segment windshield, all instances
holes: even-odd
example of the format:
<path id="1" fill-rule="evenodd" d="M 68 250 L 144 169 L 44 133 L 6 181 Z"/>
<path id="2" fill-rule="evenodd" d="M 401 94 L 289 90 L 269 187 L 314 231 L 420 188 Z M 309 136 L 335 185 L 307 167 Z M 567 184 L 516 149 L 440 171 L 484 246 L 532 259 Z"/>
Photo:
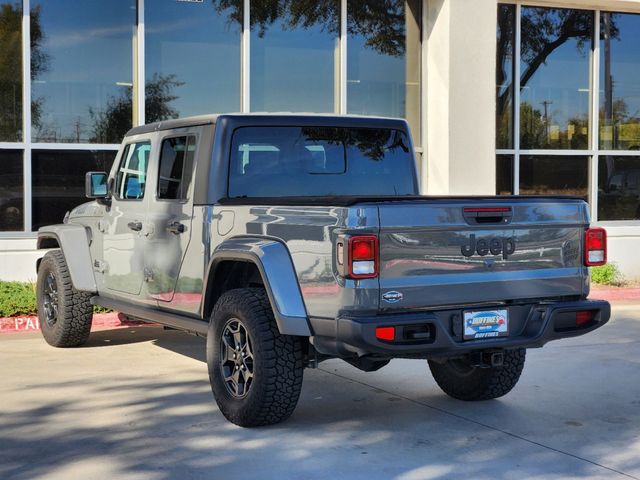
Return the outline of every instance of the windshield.
<path id="1" fill-rule="evenodd" d="M 234 132 L 231 152 L 229 182 L 229 197 L 277 197 L 417 195 L 414 160 L 406 134 L 400 130 L 370 128 L 307 127 L 241 127 Z"/>

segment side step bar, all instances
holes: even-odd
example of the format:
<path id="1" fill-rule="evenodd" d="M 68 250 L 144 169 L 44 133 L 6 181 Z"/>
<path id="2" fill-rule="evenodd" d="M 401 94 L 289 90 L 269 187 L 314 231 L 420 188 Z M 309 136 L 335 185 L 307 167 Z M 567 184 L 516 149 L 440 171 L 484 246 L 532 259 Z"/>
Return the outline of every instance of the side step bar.
<path id="1" fill-rule="evenodd" d="M 91 299 L 92 304 L 115 310 L 128 316 L 145 321 L 156 323 L 201 336 L 206 337 L 208 327 L 208 323 L 203 321 L 171 313 L 145 307 L 132 305 L 119 301 L 99 296 L 96 296 Z"/>

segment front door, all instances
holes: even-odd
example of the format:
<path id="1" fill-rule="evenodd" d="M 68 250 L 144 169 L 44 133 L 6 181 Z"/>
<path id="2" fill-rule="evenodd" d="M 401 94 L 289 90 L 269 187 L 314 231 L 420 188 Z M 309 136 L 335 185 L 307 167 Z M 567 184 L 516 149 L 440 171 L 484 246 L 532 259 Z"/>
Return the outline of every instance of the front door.
<path id="1" fill-rule="evenodd" d="M 182 303 L 193 289 L 191 283 L 202 281 L 181 274 L 181 267 L 191 238 L 193 206 L 192 193 L 192 184 L 197 143 L 197 136 L 193 134 L 177 134 L 169 132 L 160 140 L 160 151 L 155 188 L 155 201 L 149 202 L 148 221 L 153 228 L 154 233 L 151 237 L 145 256 L 145 268 L 153 278 L 148 282 L 149 295 L 159 301 L 161 305 L 166 305 L 170 302 Z"/>
<path id="2" fill-rule="evenodd" d="M 151 151 L 151 143 L 148 139 L 126 144 L 122 150 L 113 185 L 111 205 L 104 217 L 100 220 L 99 227 L 103 234 L 103 265 L 100 266 L 107 289 L 139 296 L 144 278 L 144 255 L 146 239 L 149 233 L 149 226 L 146 222 L 148 192 L 145 192 L 147 181 L 147 172 Z"/>

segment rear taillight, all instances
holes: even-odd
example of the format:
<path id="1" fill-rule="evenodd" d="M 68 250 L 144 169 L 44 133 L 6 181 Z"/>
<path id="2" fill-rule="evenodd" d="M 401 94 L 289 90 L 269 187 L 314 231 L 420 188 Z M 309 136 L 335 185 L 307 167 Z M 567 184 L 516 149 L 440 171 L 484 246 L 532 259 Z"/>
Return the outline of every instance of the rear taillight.
<path id="1" fill-rule="evenodd" d="M 375 236 L 352 236 L 348 238 L 348 250 L 347 254 L 348 276 L 355 279 L 373 278 L 378 275 L 378 238 Z"/>
<path id="2" fill-rule="evenodd" d="M 607 244 L 606 231 L 602 228 L 590 228 L 585 231 L 585 266 L 598 266 L 606 264 L 607 260 Z"/>

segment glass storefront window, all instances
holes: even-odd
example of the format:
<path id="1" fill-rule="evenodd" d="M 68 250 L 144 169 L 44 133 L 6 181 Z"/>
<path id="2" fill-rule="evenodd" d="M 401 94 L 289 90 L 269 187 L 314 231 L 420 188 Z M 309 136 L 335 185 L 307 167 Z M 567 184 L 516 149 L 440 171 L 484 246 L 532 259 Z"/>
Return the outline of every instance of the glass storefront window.
<path id="1" fill-rule="evenodd" d="M 594 12 L 590 11 L 553 8 L 523 7 L 521 22 L 521 96 L 520 109 L 521 149 L 587 149 L 589 141 L 590 65 L 590 53 L 592 46 Z"/>
<path id="2" fill-rule="evenodd" d="M 32 67 L 32 137 L 34 142 L 97 143 L 119 143 L 132 124 L 133 75 L 132 42 L 136 11 L 135 0 L 104 1 L 100 0 L 33 0 L 31 21 Z"/>
<path id="3" fill-rule="evenodd" d="M 0 150 L 0 231 L 24 231 L 24 201 L 23 178 L 23 152 L 19 150 Z"/>
<path id="4" fill-rule="evenodd" d="M 520 157 L 520 195 L 568 195 L 581 197 L 588 201 L 589 189 L 589 157 L 579 156 L 536 156 L 526 155 Z"/>
<path id="5" fill-rule="evenodd" d="M 250 97 L 251 111 L 334 112 L 337 92 L 337 47 L 339 27 L 339 0 L 329 0 L 322 2 L 281 2 L 277 0 L 253 0 L 251 4 L 251 37 L 250 44 L 251 80 Z"/>
<path id="6" fill-rule="evenodd" d="M 640 220 L 640 157 L 624 157 L 604 156 L 599 158 L 598 173 L 598 217 L 599 221 L 618 220 Z"/>
<path id="7" fill-rule="evenodd" d="M 354 114 L 390 116 L 406 118 L 411 126 L 415 145 L 421 145 L 420 133 L 420 90 L 421 40 L 420 25 L 421 13 L 419 0 L 394 0 L 385 2 L 366 0 L 347 0 L 347 112 Z"/>
<path id="8" fill-rule="evenodd" d="M 601 13 L 600 66 L 600 148 L 607 149 L 640 150 L 640 49 L 640 15 L 635 14 Z"/>
<path id="9" fill-rule="evenodd" d="M 510 155 L 497 155 L 496 172 L 496 195 L 512 195 L 514 192 L 514 156 Z"/>
<path id="10" fill-rule="evenodd" d="M 501 149 L 513 148 L 513 94 L 514 88 L 513 81 L 515 30 L 515 5 L 498 5 L 498 12 L 496 90 L 496 148 Z"/>
<path id="11" fill-rule="evenodd" d="M 0 2 L 0 112 L 0 141 L 9 142 L 17 142 L 22 140 L 22 10 L 21 1 L 11 1 L 9 2 Z"/>
<path id="12" fill-rule="evenodd" d="M 36 231 L 43 226 L 62 222 L 66 212 L 87 201 L 85 194 L 85 173 L 89 171 L 109 171 L 117 152 L 113 151 L 41 150 L 32 150 L 32 230 Z"/>
<path id="13" fill-rule="evenodd" d="M 232 112 L 240 110 L 240 100 L 242 4 L 242 0 L 232 0 L 228 2 L 186 2 L 147 0 L 145 4 L 145 73 L 146 77 L 145 116 L 146 123 L 199 114 Z"/>

